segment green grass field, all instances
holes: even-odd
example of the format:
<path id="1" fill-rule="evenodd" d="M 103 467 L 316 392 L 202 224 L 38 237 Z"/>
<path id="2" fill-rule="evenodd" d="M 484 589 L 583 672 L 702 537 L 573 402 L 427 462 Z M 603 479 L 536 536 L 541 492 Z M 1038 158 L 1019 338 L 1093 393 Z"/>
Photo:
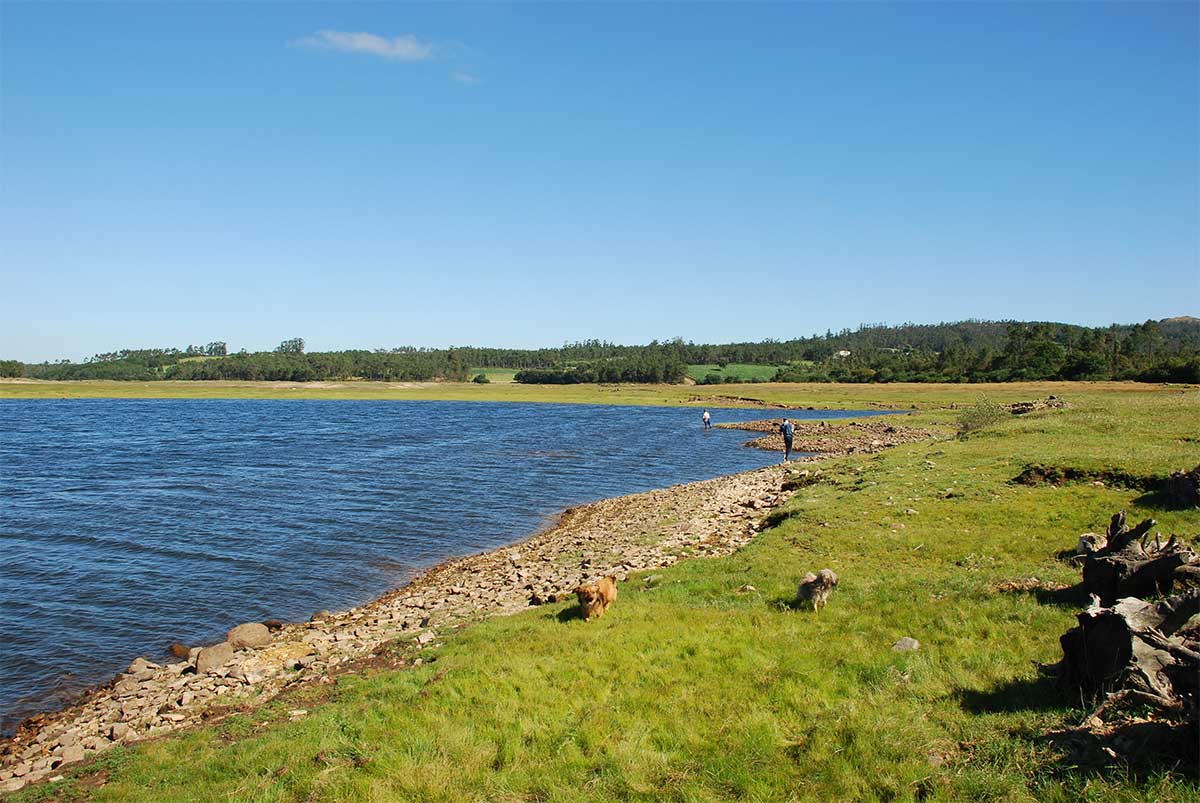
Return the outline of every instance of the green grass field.
<path id="1" fill-rule="evenodd" d="M 469 373 L 473 379 L 477 374 L 482 373 L 486 376 L 491 383 L 512 383 L 516 374 L 519 369 L 501 368 L 472 368 Z"/>
<path id="2" fill-rule="evenodd" d="M 723 379 L 730 378 L 738 382 L 769 381 L 776 373 L 778 366 L 766 365 L 730 363 L 723 367 L 715 364 L 705 365 L 696 364 L 688 366 L 687 375 L 697 381 L 703 380 L 707 375 L 715 373 Z"/>
<path id="3" fill-rule="evenodd" d="M 1156 476 L 1200 461 L 1196 432 L 1200 401 L 1195 390 L 1083 386 L 1059 390 L 1074 407 L 1015 418 L 961 440 L 916 444 L 826 463 L 824 480 L 801 491 L 774 526 L 732 557 L 682 561 L 648 585 L 640 575 L 623 584 L 616 606 L 599 622 L 559 617 L 570 606 L 552 605 L 464 629 L 424 654 L 426 665 L 405 670 L 374 670 L 193 732 L 104 755 L 97 769 L 15 795 L 14 800 L 189 801 L 516 801 L 720 800 L 1200 801 L 1197 781 L 1155 764 L 1136 770 L 1078 768 L 1041 734 L 1081 721 L 1080 702 L 1039 677 L 1033 664 L 1060 658 L 1059 636 L 1072 625 L 1076 606 L 996 589 L 1002 581 L 1028 577 L 1072 584 L 1079 571 L 1054 557 L 1083 531 L 1100 529 L 1115 510 L 1158 519 L 1163 534 L 1200 535 L 1200 512 L 1166 510 L 1142 491 L 1089 484 L 1031 487 L 1010 483 L 1028 462 Z M 824 403 L 863 403 L 866 399 L 927 407 L 975 397 L 979 388 L 949 386 L 819 387 Z M 840 574 L 840 588 L 820 616 L 787 605 L 803 572 L 828 566 Z M 920 640 L 920 651 L 900 654 L 890 648 L 903 635 Z M 1026 387 L 993 394 L 999 401 L 1047 391 Z M 947 421 L 953 412 L 918 413 L 914 421 Z M 810 391 L 778 386 L 768 390 L 774 399 Z M 298 722 L 287 721 L 294 707 L 311 711 Z"/>

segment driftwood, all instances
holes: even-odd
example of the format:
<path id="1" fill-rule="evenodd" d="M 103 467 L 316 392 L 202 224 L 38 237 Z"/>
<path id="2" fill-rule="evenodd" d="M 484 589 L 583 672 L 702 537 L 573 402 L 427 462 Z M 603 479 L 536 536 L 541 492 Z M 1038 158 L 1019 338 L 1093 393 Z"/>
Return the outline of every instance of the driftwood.
<path id="1" fill-rule="evenodd" d="M 1082 573 L 1084 589 L 1098 597 L 1101 603 L 1108 605 L 1123 597 L 1146 597 L 1171 593 L 1177 583 L 1190 578 L 1200 578 L 1200 570 L 1196 553 L 1173 536 L 1164 544 L 1157 534 L 1152 541 L 1147 541 L 1149 532 L 1156 523 L 1153 519 L 1145 520 L 1132 529 L 1127 528 L 1124 511 L 1112 517 L 1107 533 L 1107 542 L 1105 546 L 1086 555 Z"/>
<path id="2" fill-rule="evenodd" d="M 1153 603 L 1131 597 L 1122 599 L 1109 608 L 1094 602 L 1087 610 L 1077 615 L 1078 624 L 1060 638 L 1064 656 L 1057 668 L 1061 680 L 1095 696 L 1108 695 L 1091 717 L 1100 717 L 1107 710 L 1122 704 L 1143 704 L 1194 721 L 1197 713 L 1197 695 L 1200 689 L 1200 642 L 1194 629 L 1185 629 L 1188 620 L 1200 612 L 1200 590 L 1193 590 Z"/>

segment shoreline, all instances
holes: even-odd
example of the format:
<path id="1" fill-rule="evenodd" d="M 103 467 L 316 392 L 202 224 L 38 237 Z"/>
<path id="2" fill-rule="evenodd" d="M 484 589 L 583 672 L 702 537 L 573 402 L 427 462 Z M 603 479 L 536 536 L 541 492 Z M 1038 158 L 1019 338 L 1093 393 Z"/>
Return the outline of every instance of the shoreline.
<path id="1" fill-rule="evenodd" d="M 444 560 L 418 573 L 407 582 L 363 604 L 334 612 L 320 611 L 303 623 L 246 623 L 260 632 L 252 645 L 220 643 L 191 649 L 186 659 L 161 664 L 139 657 L 110 680 L 84 689 L 69 705 L 27 717 L 10 736 L 0 737 L 0 792 L 14 791 L 109 750 L 210 723 L 266 703 L 285 692 L 309 685 L 336 682 L 332 679 L 399 647 L 418 666 L 422 659 L 413 656 L 447 632 L 483 620 L 573 598 L 574 587 L 610 574 L 623 584 L 632 573 L 665 568 L 684 558 L 727 556 L 751 541 L 764 527 L 772 511 L 813 480 L 805 464 L 855 453 L 868 453 L 937 436 L 932 430 L 895 426 L 874 416 L 858 421 L 797 421 L 797 455 L 789 462 L 567 507 L 525 538 L 491 550 Z M 768 434 L 741 447 L 782 452 L 777 420 L 719 423 L 721 428 Z"/>
<path id="2" fill-rule="evenodd" d="M 27 717 L 11 736 L 0 739 L 0 791 L 14 791 L 117 746 L 136 743 L 220 719 L 244 707 L 262 705 L 290 688 L 323 682 L 396 642 L 420 651 L 441 635 L 467 624 L 570 598 L 576 586 L 611 573 L 623 583 L 631 573 L 662 568 L 688 557 L 727 555 L 754 539 L 770 511 L 793 496 L 798 486 L 786 482 L 799 466 L 826 456 L 814 455 L 791 462 L 630 495 L 607 498 L 563 510 L 548 527 L 508 546 L 445 561 L 421 572 L 408 583 L 365 604 L 336 612 L 315 614 L 309 622 L 281 624 L 258 646 L 235 649 L 227 642 L 191 650 L 188 659 L 162 664 L 139 657 L 110 681 L 87 689 L 72 705 Z"/>

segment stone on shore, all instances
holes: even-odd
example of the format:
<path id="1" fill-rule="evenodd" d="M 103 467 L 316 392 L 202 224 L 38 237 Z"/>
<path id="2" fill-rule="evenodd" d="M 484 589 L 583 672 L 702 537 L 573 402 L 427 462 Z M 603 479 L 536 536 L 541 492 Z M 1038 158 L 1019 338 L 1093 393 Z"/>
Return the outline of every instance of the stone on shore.
<path id="1" fill-rule="evenodd" d="M 300 641 L 293 641 L 276 644 L 253 654 L 243 662 L 230 674 L 249 684 L 256 683 L 267 677 L 285 670 L 295 669 L 306 658 L 316 652 L 314 645 Z"/>
<path id="2" fill-rule="evenodd" d="M 264 646 L 270 643 L 272 639 L 269 628 L 260 623 L 244 623 L 227 632 L 227 642 L 235 649 Z"/>
<path id="3" fill-rule="evenodd" d="M 129 725 L 123 722 L 117 722 L 112 725 L 109 732 L 109 737 L 114 741 L 122 742 L 131 741 L 137 738 L 137 735 Z"/>
<path id="4" fill-rule="evenodd" d="M 136 675 L 145 671 L 157 669 L 159 666 L 148 661 L 143 657 L 138 657 L 131 663 L 126 671 L 127 674 Z"/>
<path id="5" fill-rule="evenodd" d="M 221 643 L 200 649 L 196 657 L 196 674 L 203 674 L 212 670 L 222 667 L 232 659 L 234 650 L 230 642 L 221 642 Z"/>

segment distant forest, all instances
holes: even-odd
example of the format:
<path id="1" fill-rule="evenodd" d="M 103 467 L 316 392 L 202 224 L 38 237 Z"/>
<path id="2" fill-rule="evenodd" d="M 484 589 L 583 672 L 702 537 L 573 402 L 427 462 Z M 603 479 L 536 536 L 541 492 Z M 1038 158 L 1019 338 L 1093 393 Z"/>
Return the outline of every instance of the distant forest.
<path id="1" fill-rule="evenodd" d="M 562 384 L 598 382 L 684 382 L 688 365 L 756 364 L 776 367 L 775 382 L 993 382 L 1049 380 L 1126 380 L 1200 383 L 1200 318 L 1182 317 L 1142 323 L 1093 328 L 1058 323 L 969 321 L 923 325 L 869 325 L 792 340 L 723 344 L 696 344 L 678 339 L 634 347 L 593 340 L 534 350 L 469 347 L 439 349 L 401 348 L 307 353 L 303 338 L 288 339 L 271 352 L 230 352 L 222 341 L 183 348 L 127 349 L 99 354 L 79 364 L 68 361 L 34 364 L 0 360 L 0 376 L 63 380 L 96 379 L 142 381 L 173 380 L 275 380 L 290 381 L 349 380 L 405 381 L 432 380 L 466 381 L 483 368 L 516 369 L 517 382 Z M 715 374 L 701 381 L 719 381 Z"/>

